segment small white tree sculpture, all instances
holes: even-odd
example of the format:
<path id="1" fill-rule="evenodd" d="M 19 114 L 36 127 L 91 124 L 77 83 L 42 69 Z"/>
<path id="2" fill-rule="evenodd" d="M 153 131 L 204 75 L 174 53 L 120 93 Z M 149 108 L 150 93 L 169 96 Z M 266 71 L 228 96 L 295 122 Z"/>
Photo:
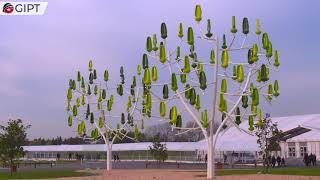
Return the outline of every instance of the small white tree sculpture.
<path id="1" fill-rule="evenodd" d="M 108 70 L 105 70 L 102 80 L 98 77 L 96 69 L 93 69 L 93 64 L 90 60 L 88 71 L 89 69 L 88 77 L 85 79 L 83 74 L 78 71 L 75 80 L 71 79 L 69 81 L 69 86 L 67 94 L 66 109 L 69 115 L 68 118 L 68 125 L 71 127 L 74 121 L 78 123 L 77 131 L 79 136 L 95 141 L 96 141 L 102 138 L 106 146 L 107 156 L 107 169 L 108 171 L 112 169 L 111 161 L 112 147 L 114 141 L 118 138 L 121 140 L 125 138 L 131 139 L 135 141 L 139 138 L 139 131 L 137 123 L 134 122 L 133 115 L 135 109 L 138 101 L 134 98 L 139 95 L 139 90 L 136 94 L 133 89 L 129 94 L 127 90 L 132 88 L 125 87 L 124 71 L 122 65 L 120 69 L 120 77 L 121 81 L 117 83 L 116 87 L 111 85 L 109 78 Z M 116 116 L 113 112 L 119 110 L 119 109 L 114 109 L 115 104 L 120 104 L 121 109 L 123 109 L 122 103 L 127 97 L 128 101 L 126 112 Z M 134 137 L 127 136 L 130 131 L 134 131 Z M 144 130 L 144 123 L 141 121 L 140 127 Z M 135 77 L 133 80 L 133 84 L 135 84 Z M 91 131 L 91 134 L 86 134 Z"/>

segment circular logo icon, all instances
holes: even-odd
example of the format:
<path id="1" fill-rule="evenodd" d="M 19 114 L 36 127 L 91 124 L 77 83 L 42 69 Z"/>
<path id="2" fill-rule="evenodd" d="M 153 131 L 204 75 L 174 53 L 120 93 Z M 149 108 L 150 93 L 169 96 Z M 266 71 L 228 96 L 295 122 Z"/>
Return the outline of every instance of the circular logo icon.
<path id="1" fill-rule="evenodd" d="M 9 14 L 13 12 L 14 8 L 12 4 L 11 3 L 7 3 L 5 4 L 4 4 L 3 8 L 3 12 Z"/>

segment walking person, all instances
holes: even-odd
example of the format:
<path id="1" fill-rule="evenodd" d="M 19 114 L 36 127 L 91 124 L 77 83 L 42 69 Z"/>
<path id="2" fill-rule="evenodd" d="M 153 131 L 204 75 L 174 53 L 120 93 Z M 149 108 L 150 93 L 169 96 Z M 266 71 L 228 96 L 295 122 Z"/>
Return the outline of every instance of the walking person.
<path id="1" fill-rule="evenodd" d="M 316 166 L 316 155 L 311 153 L 310 158 L 310 166 L 312 163 L 312 166 Z"/>
<path id="2" fill-rule="evenodd" d="M 117 161 L 120 162 L 120 159 L 118 153 L 117 156 Z"/>
<path id="3" fill-rule="evenodd" d="M 285 167 L 285 161 L 284 157 L 282 157 L 281 162 L 281 166 L 284 167 Z"/>
<path id="4" fill-rule="evenodd" d="M 276 160 L 279 168 L 281 165 L 281 160 L 280 156 L 277 156 L 277 159 Z"/>
<path id="5" fill-rule="evenodd" d="M 113 156 L 114 162 L 116 162 L 117 158 L 115 153 Z"/>
<path id="6" fill-rule="evenodd" d="M 304 155 L 303 161 L 307 167 L 309 164 L 309 157 L 307 153 Z"/>
<path id="7" fill-rule="evenodd" d="M 276 159 L 275 156 L 272 156 L 271 162 L 272 164 L 273 169 L 274 168 L 276 163 Z"/>
<path id="8" fill-rule="evenodd" d="M 205 154 L 205 163 L 207 163 L 207 154 Z"/>
<path id="9" fill-rule="evenodd" d="M 224 164 L 226 164 L 227 160 L 227 155 L 225 154 L 223 154 Z"/>

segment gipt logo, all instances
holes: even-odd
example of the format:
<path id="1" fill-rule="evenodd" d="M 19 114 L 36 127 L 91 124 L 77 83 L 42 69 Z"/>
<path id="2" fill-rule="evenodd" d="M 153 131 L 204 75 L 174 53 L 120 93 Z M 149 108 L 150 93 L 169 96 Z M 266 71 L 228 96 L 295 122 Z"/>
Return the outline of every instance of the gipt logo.
<path id="1" fill-rule="evenodd" d="M 3 7 L 2 11 L 0 11 L 0 14 L 3 15 L 11 16 L 12 15 L 43 15 L 45 11 L 48 4 L 48 2 L 19 2 L 13 1 L 15 2 L 0 2 L 0 7 Z"/>
<path id="2" fill-rule="evenodd" d="M 3 8 L 3 12 L 9 14 L 13 12 L 14 8 L 12 4 L 11 3 L 7 3 L 5 4 L 4 4 Z"/>

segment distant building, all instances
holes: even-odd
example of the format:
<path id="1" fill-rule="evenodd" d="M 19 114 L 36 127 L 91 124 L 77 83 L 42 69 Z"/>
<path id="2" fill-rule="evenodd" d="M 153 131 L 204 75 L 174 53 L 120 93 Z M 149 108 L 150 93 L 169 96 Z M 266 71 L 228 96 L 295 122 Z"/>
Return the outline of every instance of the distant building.
<path id="1" fill-rule="evenodd" d="M 310 115 L 305 115 L 282 117 L 273 118 L 273 122 L 277 122 L 279 129 L 283 131 L 284 135 L 283 140 L 280 145 L 281 150 L 274 153 L 287 159 L 301 159 L 305 153 L 309 154 L 311 153 L 316 155 L 318 160 L 320 157 L 320 114 L 312 114 Z M 239 131 L 236 127 L 231 127 L 220 133 L 216 146 L 216 155 L 215 157 L 217 161 L 223 161 L 226 156 L 229 162 L 231 160 L 234 162 L 250 162 L 255 160 L 258 156 L 259 146 L 256 142 L 257 138 L 242 131 Z M 58 153 L 61 159 L 76 159 L 80 157 L 87 159 L 105 159 L 106 157 L 105 145 L 101 144 L 88 144 L 84 145 L 56 145 L 34 146 L 25 146 L 24 148 L 27 152 L 25 158 L 30 159 L 56 159 Z M 182 161 L 204 161 L 207 147 L 207 142 L 204 140 L 197 142 L 165 142 L 169 155 L 169 160 Z M 151 160 L 152 158 L 148 151 L 152 143 L 133 143 L 113 144 L 113 154 L 118 154 L 122 160 Z M 242 128 L 248 128 L 248 124 L 246 120 L 239 126 Z"/>

